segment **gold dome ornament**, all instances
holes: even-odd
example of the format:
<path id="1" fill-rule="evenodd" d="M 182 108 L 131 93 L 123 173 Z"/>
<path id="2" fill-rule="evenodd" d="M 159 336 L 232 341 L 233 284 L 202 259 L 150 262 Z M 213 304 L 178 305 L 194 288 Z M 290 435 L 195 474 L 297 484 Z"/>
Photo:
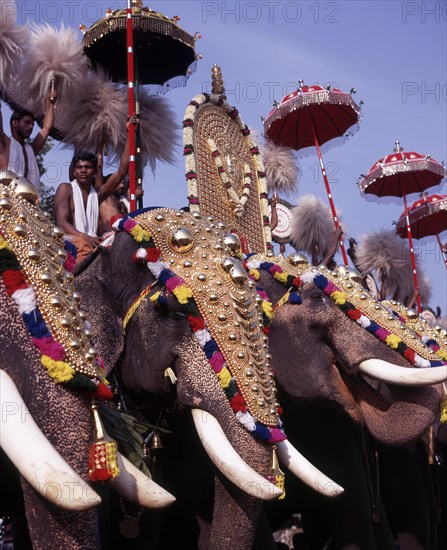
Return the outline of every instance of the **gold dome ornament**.
<path id="1" fill-rule="evenodd" d="M 0 170 L 0 184 L 7 186 L 13 181 L 17 178 L 17 175 L 13 172 L 9 170 Z"/>
<path id="2" fill-rule="evenodd" d="M 40 200 L 40 195 L 39 193 L 32 183 L 25 178 L 21 176 L 17 176 L 11 183 L 11 185 L 16 195 L 17 195 L 29 202 L 33 204 L 37 204 Z"/>

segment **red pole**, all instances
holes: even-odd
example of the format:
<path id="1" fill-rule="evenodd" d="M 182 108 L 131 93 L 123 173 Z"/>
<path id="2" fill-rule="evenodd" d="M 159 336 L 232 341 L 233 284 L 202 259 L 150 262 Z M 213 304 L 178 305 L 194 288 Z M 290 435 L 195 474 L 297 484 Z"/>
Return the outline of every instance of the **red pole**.
<path id="1" fill-rule="evenodd" d="M 336 230 L 340 227 L 332 196 L 330 187 L 322 157 L 320 148 L 316 134 L 314 124 L 312 124 L 312 128 L 315 146 L 316 148 L 325 185 L 335 226 Z M 344 245 L 342 236 L 340 236 L 339 243 L 340 249 L 343 259 L 345 266 L 348 267 L 348 260 Z"/>
<path id="2" fill-rule="evenodd" d="M 422 311 L 421 301 L 419 293 L 419 289 L 417 273 L 416 269 L 415 256 L 413 246 L 413 242 L 411 229 L 409 217 L 409 211 L 407 205 L 407 201 L 405 193 L 403 195 L 406 220 L 407 236 L 409 241 L 410 253 L 411 260 L 413 273 L 414 287 L 415 291 L 418 292 L 417 301 L 418 313 L 420 314 Z"/>
<path id="3" fill-rule="evenodd" d="M 127 18 L 126 22 L 127 36 L 127 65 L 128 87 L 128 113 L 129 117 L 135 115 L 135 91 L 134 49 L 133 29 L 132 14 L 132 0 L 127 0 Z M 136 141 L 135 124 L 129 124 L 129 149 L 130 153 L 129 160 L 129 181 L 130 203 L 130 212 L 136 210 Z"/>

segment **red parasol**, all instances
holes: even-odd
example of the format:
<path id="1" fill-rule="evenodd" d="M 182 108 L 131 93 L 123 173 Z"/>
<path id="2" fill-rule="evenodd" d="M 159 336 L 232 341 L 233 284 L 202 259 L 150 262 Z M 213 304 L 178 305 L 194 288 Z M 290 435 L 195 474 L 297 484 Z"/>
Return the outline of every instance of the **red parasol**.
<path id="1" fill-rule="evenodd" d="M 416 201 L 410 206 L 408 215 L 411 229 L 412 237 L 419 239 L 431 236 L 436 236 L 439 245 L 447 268 L 447 253 L 442 244 L 439 236 L 442 232 L 447 230 L 447 195 L 434 194 L 429 196 L 425 195 Z M 402 238 L 407 238 L 406 216 L 404 212 L 399 219 L 396 225 L 396 233 Z"/>
<path id="2" fill-rule="evenodd" d="M 371 168 L 368 173 L 359 184 L 360 191 L 370 197 L 401 197 L 404 201 L 404 212 L 406 229 L 409 242 L 415 290 L 419 291 L 412 239 L 412 229 L 409 217 L 409 210 L 407 204 L 407 195 L 415 193 L 422 193 L 428 188 L 439 185 L 446 174 L 445 167 L 428 155 L 424 155 L 414 152 L 404 152 L 398 141 L 396 141 L 393 153 L 378 160 Z M 417 299 L 419 314 L 422 309 L 419 295 Z"/>
<path id="3" fill-rule="evenodd" d="M 329 86 L 325 88 L 318 85 L 306 86 L 299 80 L 300 88 L 283 98 L 267 116 L 264 120 L 265 135 L 275 143 L 286 146 L 298 151 L 301 156 L 309 153 L 315 147 L 317 152 L 335 226 L 338 230 L 339 224 L 322 156 L 321 149 L 326 150 L 341 143 L 357 131 L 360 120 L 360 107 L 355 103 L 350 94 Z M 346 267 L 348 262 L 342 238 L 340 236 L 340 248 Z"/>

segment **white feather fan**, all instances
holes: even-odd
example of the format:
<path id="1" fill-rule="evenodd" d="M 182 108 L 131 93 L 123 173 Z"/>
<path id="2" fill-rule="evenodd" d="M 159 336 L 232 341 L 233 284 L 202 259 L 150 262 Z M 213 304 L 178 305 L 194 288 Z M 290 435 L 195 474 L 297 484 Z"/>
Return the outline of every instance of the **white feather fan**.
<path id="1" fill-rule="evenodd" d="M 76 93 L 72 94 L 71 101 L 67 102 L 67 96 L 58 101 L 55 122 L 55 126 L 62 132 L 64 143 L 70 144 L 76 149 L 86 150 L 95 153 L 101 143 L 105 144 L 108 150 L 112 153 L 112 157 L 116 160 L 116 151 L 119 146 L 124 144 L 126 138 L 127 102 L 126 90 L 109 80 L 103 69 L 96 71 L 90 71 L 84 76 L 80 85 L 76 87 Z"/>
<path id="2" fill-rule="evenodd" d="M 26 47 L 29 36 L 29 29 L 27 25 L 21 26 L 16 24 L 16 6 L 14 1 L 8 0 L 0 0 L 0 85 L 3 90 L 12 78 L 20 71 L 22 61 L 23 51 Z"/>
<path id="3" fill-rule="evenodd" d="M 36 91 L 39 102 L 44 103 L 52 78 L 56 80 L 58 96 L 58 101 L 72 101 L 85 77 L 88 66 L 75 30 L 62 26 L 59 31 L 47 23 L 42 25 L 34 25 L 31 31 L 29 48 L 21 75 L 22 82 L 26 82 L 27 86 Z"/>
<path id="4" fill-rule="evenodd" d="M 330 209 L 323 202 L 320 198 L 309 194 L 299 198 L 297 206 L 292 209 L 292 228 L 290 238 L 291 244 L 298 250 L 303 251 L 309 254 L 316 252 L 319 260 L 322 260 L 327 254 L 333 242 L 334 230 L 334 223 Z"/>
<path id="5" fill-rule="evenodd" d="M 297 181 L 299 177 L 299 168 L 292 150 L 291 149 L 274 143 L 270 140 L 267 140 L 262 151 L 262 156 L 265 168 L 267 185 L 270 194 L 284 194 L 289 195 L 297 192 Z"/>
<path id="6" fill-rule="evenodd" d="M 361 236 L 356 249 L 357 263 L 359 270 L 363 273 L 372 272 L 380 285 L 384 274 L 386 279 L 386 296 L 389 300 L 394 298 L 404 304 L 411 298 L 414 290 L 413 276 L 409 246 L 407 241 L 398 237 L 394 231 L 382 230 L 381 231 Z M 428 303 L 431 294 L 430 283 L 423 270 L 419 260 L 416 255 L 416 267 L 421 298 L 422 303 Z"/>
<path id="7" fill-rule="evenodd" d="M 143 167 L 147 162 L 153 171 L 155 169 L 157 160 L 169 163 L 175 162 L 175 149 L 178 145 L 179 141 L 179 127 L 175 120 L 175 115 L 169 105 L 168 101 L 165 97 L 149 94 L 142 88 L 139 95 L 140 111 L 140 130 Z M 120 145 L 124 146 L 124 140 Z M 119 148 L 119 154 L 121 154 L 121 148 Z"/>

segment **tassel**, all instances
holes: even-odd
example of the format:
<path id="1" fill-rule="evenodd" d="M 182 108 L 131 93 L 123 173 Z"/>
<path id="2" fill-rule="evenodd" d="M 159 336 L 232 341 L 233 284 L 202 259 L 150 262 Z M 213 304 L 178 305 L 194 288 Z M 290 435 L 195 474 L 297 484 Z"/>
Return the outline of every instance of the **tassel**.
<path id="1" fill-rule="evenodd" d="M 92 410 L 94 425 L 94 440 L 90 447 L 89 454 L 88 473 L 91 481 L 104 481 L 116 478 L 120 473 L 117 462 L 117 443 L 114 441 L 106 440 L 104 434 L 104 429 L 99 415 L 98 406 L 93 403 Z"/>
<path id="2" fill-rule="evenodd" d="M 447 396 L 446 387 L 445 383 L 442 383 L 442 399 L 440 403 L 440 422 L 446 425 L 447 421 Z"/>
<path id="3" fill-rule="evenodd" d="M 275 485 L 283 491 L 281 495 L 278 498 L 278 500 L 282 500 L 286 497 L 285 488 L 285 477 L 284 473 L 280 469 L 276 451 L 277 448 L 275 444 L 272 448 L 272 464 L 270 469 L 270 473 L 267 477 L 268 481 L 269 481 Z"/>

